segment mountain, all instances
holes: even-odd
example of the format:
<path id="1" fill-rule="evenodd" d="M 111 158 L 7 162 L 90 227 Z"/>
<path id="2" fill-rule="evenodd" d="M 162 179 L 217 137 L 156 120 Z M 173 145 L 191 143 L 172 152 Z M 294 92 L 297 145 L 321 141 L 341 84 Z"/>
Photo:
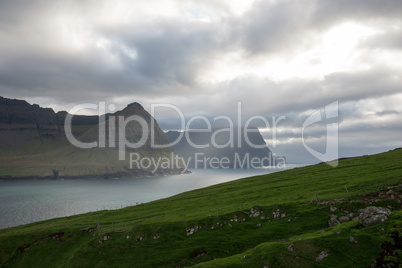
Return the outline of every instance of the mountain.
<path id="1" fill-rule="evenodd" d="M 247 129 L 246 133 L 244 128 L 234 127 L 230 129 L 215 128 L 207 132 L 194 131 L 190 130 L 185 132 L 171 131 L 166 133 L 168 138 L 171 143 L 178 141 L 174 146 L 174 152 L 181 157 L 188 163 L 188 167 L 195 168 L 249 168 L 265 166 L 271 166 L 275 165 L 275 158 L 271 151 L 266 144 L 258 129 Z"/>
<path id="2" fill-rule="evenodd" d="M 173 165 L 161 167 L 154 164 L 159 159 L 174 159 L 173 149 L 167 145 L 166 148 L 156 149 L 151 145 L 150 136 L 154 136 L 155 144 L 168 145 L 168 140 L 165 134 L 159 127 L 155 119 L 138 103 L 131 103 L 123 110 L 101 116 L 90 116 L 76 115 L 72 116 L 71 127 L 71 135 L 77 142 L 86 144 L 96 142 L 99 146 L 92 148 L 85 149 L 77 147 L 68 140 L 64 123 L 69 114 L 64 111 L 56 113 L 51 108 L 42 108 L 36 104 L 32 105 L 25 101 L 0 97 L 0 178 L 4 179 L 29 178 L 45 178 L 124 177 L 162 175 L 169 174 L 177 174 L 183 172 L 183 163 L 178 160 L 177 165 Z M 129 148 L 125 143 L 136 143 L 141 140 L 143 133 L 142 125 L 134 120 L 128 121 L 133 116 L 143 119 L 144 125 L 148 130 L 145 142 L 138 148 Z M 130 153 L 150 160 L 151 164 L 145 167 L 137 161 L 130 166 Z M 120 120 L 127 120 L 124 124 L 120 124 Z M 155 126 L 151 130 L 151 125 Z"/>

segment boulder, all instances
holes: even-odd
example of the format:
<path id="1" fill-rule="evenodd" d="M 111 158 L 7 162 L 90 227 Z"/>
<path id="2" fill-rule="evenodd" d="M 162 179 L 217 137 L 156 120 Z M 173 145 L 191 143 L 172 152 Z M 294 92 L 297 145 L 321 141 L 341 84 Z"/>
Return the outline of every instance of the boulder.
<path id="1" fill-rule="evenodd" d="M 339 219 L 339 220 L 341 223 L 348 222 L 350 220 L 349 217 L 345 216 L 341 216 Z"/>
<path id="2" fill-rule="evenodd" d="M 391 210 L 390 210 L 386 208 L 379 207 L 369 206 L 362 211 L 359 216 L 359 221 L 362 225 L 366 227 L 374 225 L 383 222 L 387 220 L 391 214 Z"/>
<path id="3" fill-rule="evenodd" d="M 329 222 L 328 220 L 328 225 L 331 227 L 333 227 L 340 224 L 340 222 L 338 220 L 336 215 L 331 215 Z"/>

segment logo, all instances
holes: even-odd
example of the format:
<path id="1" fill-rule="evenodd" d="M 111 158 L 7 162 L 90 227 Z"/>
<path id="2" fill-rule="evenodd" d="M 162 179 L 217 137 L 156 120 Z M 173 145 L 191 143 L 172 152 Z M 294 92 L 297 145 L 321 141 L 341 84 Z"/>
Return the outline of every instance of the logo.
<path id="1" fill-rule="evenodd" d="M 326 123 L 326 140 L 325 153 L 322 153 L 312 148 L 306 144 L 304 136 L 304 132 L 307 127 L 320 122 L 324 121 L 328 121 L 338 117 L 338 101 L 337 101 L 325 106 L 323 110 L 317 110 L 306 119 L 302 127 L 302 139 L 303 145 L 308 152 L 313 156 L 319 160 L 328 164 L 334 167 L 338 166 L 338 122 Z"/>

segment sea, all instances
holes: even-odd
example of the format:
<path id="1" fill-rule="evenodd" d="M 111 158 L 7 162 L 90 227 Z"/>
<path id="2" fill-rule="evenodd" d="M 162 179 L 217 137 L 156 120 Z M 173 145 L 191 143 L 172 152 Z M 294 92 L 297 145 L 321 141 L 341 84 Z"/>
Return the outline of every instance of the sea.
<path id="1" fill-rule="evenodd" d="M 112 210 L 165 198 L 188 191 L 247 177 L 281 171 L 302 166 L 289 164 L 284 168 L 238 169 L 201 169 L 191 170 L 192 174 L 139 178 L 104 179 L 45 180 L 0 181 L 0 229 L 12 227 L 49 219 L 102 210 Z"/>

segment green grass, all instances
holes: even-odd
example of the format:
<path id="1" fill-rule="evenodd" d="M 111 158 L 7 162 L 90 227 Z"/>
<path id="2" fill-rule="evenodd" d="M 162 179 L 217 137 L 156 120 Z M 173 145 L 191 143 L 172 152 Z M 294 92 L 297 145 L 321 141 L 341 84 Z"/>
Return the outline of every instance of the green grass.
<path id="1" fill-rule="evenodd" d="M 389 220 L 366 229 L 357 222 L 348 222 L 329 229 L 327 222 L 331 214 L 345 215 L 341 208 L 356 213 L 358 209 L 366 207 L 363 194 L 371 193 L 402 182 L 402 149 L 381 154 L 341 160 L 335 169 L 325 163 L 266 175 L 247 178 L 188 192 L 161 200 L 113 211 L 101 211 L 51 220 L 0 230 L 0 265 L 6 267 L 180 267 L 195 265 L 199 267 L 261 267 L 268 265 L 275 267 L 369 267 L 379 255 L 381 243 L 389 239 L 391 231 L 400 230 L 402 215 L 400 204 L 395 200 L 381 200 L 372 205 L 391 206 L 392 213 Z M 329 205 L 309 204 L 316 191 L 320 200 L 344 199 L 335 212 L 330 212 Z M 270 219 L 250 218 L 247 214 L 253 206 Z M 321 262 L 315 263 L 315 259 L 323 249 L 330 255 Z M 186 236 L 186 229 L 196 226 L 203 227 L 190 236 Z M 273 212 L 279 210 L 287 214 L 285 218 L 273 219 Z M 192 253 L 202 250 L 207 250 L 204 256 L 191 258 Z M 64 231 L 60 239 L 51 239 L 48 235 Z M 230 221 L 235 215 L 246 220 L 239 222 Z M 352 199 L 363 202 L 349 202 L 345 184 Z M 350 235 L 360 241 L 356 244 L 349 242 Z M 286 250 L 290 243 L 294 244 L 294 253 Z M 105 235 L 110 237 L 106 242 L 98 242 Z M 87 227 L 93 228 L 93 232 L 81 231 Z M 101 236 L 97 231 L 98 220 L 101 228 Z M 136 241 L 136 237 L 143 237 L 142 241 Z M 154 240 L 156 233 L 161 237 Z M 341 235 L 334 234 L 340 229 Z"/>

